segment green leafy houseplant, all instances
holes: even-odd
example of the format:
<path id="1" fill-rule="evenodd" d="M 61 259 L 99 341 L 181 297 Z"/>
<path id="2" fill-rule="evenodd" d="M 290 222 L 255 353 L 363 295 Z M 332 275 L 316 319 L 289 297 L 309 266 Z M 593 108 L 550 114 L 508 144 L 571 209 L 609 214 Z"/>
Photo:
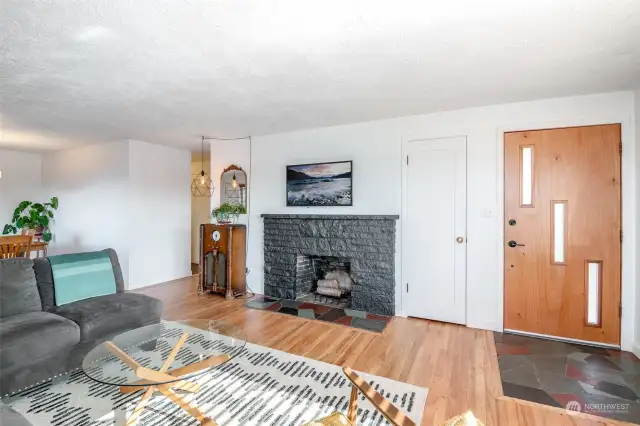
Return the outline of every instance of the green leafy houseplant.
<path id="1" fill-rule="evenodd" d="M 215 217 L 218 223 L 223 223 L 236 222 L 240 214 L 247 214 L 246 208 L 243 204 L 226 202 L 215 208 L 212 212 L 212 216 Z"/>
<path id="2" fill-rule="evenodd" d="M 11 224 L 4 224 L 2 235 L 12 234 L 16 234 L 21 230 L 25 229 L 30 230 L 37 230 L 42 229 L 42 239 L 46 242 L 51 241 L 52 235 L 48 227 L 51 219 L 54 217 L 54 212 L 58 207 L 58 197 L 53 197 L 48 203 L 36 203 L 29 201 L 22 201 L 14 211 Z"/>

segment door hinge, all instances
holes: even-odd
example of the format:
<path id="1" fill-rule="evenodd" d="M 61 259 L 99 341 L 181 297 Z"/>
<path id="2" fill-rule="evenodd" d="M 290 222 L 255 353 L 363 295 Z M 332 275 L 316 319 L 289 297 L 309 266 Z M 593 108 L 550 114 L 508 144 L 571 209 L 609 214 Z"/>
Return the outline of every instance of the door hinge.
<path id="1" fill-rule="evenodd" d="M 407 281 L 406 286 L 406 291 L 408 294 L 409 288 L 409 284 Z"/>
<path id="2" fill-rule="evenodd" d="M 620 230 L 620 241 L 622 244 L 623 240 L 623 230 Z"/>
<path id="3" fill-rule="evenodd" d="M 620 142 L 619 145 L 619 152 L 621 156 L 622 154 L 623 149 L 622 145 L 622 142 Z"/>
<path id="4" fill-rule="evenodd" d="M 619 317 L 622 318 L 622 305 L 620 305 L 619 308 Z"/>
<path id="5" fill-rule="evenodd" d="M 409 165 L 409 156 L 407 156 L 406 159 L 406 164 Z"/>

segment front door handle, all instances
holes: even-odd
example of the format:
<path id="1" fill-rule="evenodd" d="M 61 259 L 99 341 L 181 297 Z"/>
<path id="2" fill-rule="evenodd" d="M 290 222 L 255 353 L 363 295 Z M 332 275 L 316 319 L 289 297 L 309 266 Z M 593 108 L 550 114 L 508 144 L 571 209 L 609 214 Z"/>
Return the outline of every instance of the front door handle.
<path id="1" fill-rule="evenodd" d="M 508 242 L 508 246 L 512 248 L 515 248 L 517 246 L 525 246 L 524 244 L 520 244 L 513 240 L 511 240 Z"/>

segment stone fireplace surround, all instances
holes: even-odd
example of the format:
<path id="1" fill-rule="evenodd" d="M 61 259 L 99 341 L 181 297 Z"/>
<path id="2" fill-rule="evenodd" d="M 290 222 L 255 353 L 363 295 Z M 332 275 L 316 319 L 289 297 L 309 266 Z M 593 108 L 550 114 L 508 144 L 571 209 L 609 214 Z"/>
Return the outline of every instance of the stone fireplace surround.
<path id="1" fill-rule="evenodd" d="M 399 215 L 307 215 L 263 214 L 264 226 L 264 294 L 268 296 L 294 300 L 307 289 L 301 288 L 298 296 L 296 285 L 308 277 L 297 277 L 299 256 L 325 256 L 349 260 L 351 276 L 354 282 L 351 294 L 352 302 L 352 309 L 382 315 L 395 315 L 395 261 L 396 221 Z"/>

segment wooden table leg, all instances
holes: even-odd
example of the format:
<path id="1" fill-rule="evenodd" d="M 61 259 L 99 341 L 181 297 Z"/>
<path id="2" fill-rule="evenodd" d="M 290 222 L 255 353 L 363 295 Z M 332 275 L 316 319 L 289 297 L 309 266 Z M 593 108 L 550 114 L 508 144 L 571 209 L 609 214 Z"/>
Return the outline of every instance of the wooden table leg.
<path id="1" fill-rule="evenodd" d="M 200 411 L 200 409 L 188 403 L 185 399 L 178 395 L 167 385 L 163 385 L 158 387 L 159 391 L 174 403 L 179 406 L 197 420 L 203 425 L 212 426 L 218 426 L 211 418 L 205 416 L 205 414 Z"/>
<path id="2" fill-rule="evenodd" d="M 200 391 L 200 385 L 192 382 L 180 380 L 180 381 L 169 383 L 169 385 L 173 388 L 179 389 L 183 391 L 192 393 L 196 393 Z M 143 385 L 137 386 L 120 386 L 120 393 L 131 393 L 146 389 L 150 385 L 155 385 L 157 383 L 147 380 L 142 381 L 148 385 L 144 386 Z"/>
<path id="3" fill-rule="evenodd" d="M 133 412 L 126 422 L 126 426 L 135 426 L 137 423 L 142 412 L 146 406 L 149 400 L 152 396 L 156 389 L 156 386 L 150 386 L 146 391 L 136 406 Z"/>
<path id="4" fill-rule="evenodd" d="M 219 365 L 229 360 L 230 356 L 227 354 L 216 356 L 182 367 L 168 371 L 167 374 L 178 377 L 190 374 Z M 123 393 L 135 392 L 144 388 L 143 384 L 152 384 L 156 382 L 148 380 L 142 380 L 133 384 L 138 386 L 122 386 L 120 390 Z"/>
<path id="5" fill-rule="evenodd" d="M 150 384 L 127 421 L 126 426 L 136 426 L 141 414 L 155 390 L 159 390 L 162 394 L 199 421 L 202 426 L 217 426 L 216 422 L 207 416 L 198 408 L 192 405 L 179 395 L 174 392 L 172 388 L 177 388 L 191 392 L 198 392 L 200 388 L 198 384 L 180 380 L 164 384 L 158 385 L 164 381 L 170 381 L 175 378 L 218 365 L 227 361 L 231 357 L 227 354 L 211 358 L 180 368 L 167 372 L 169 367 L 188 338 L 188 334 L 184 333 L 173 348 L 171 352 L 159 370 L 154 370 L 141 366 L 135 359 L 111 342 L 105 342 L 105 346 L 120 359 L 123 363 L 131 368 L 142 379 L 139 384 Z M 122 386 L 119 392 L 124 393 L 134 392 L 147 386 Z"/>
<path id="6" fill-rule="evenodd" d="M 163 373 L 166 372 L 177 355 L 177 354 L 184 344 L 189 336 L 188 333 L 184 333 L 180 338 L 163 364 L 159 371 Z"/>

